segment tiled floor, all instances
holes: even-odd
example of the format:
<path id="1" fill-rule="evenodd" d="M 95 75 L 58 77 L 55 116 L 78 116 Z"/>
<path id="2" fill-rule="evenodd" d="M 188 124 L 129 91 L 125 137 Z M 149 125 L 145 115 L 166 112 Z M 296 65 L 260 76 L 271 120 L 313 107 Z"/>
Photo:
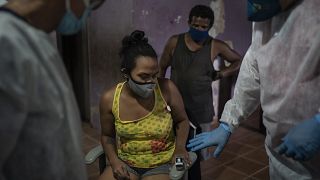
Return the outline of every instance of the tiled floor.
<path id="1" fill-rule="evenodd" d="M 84 130 L 83 136 L 83 140 L 84 146 L 83 144 L 84 152 L 85 153 L 86 153 L 90 151 L 91 149 L 100 144 L 100 134 L 97 130 L 90 127 L 89 123 L 83 123 L 82 126 L 83 132 Z M 99 176 L 99 170 L 98 161 L 95 161 L 93 164 L 89 165 L 87 165 L 87 169 L 89 180 L 97 180 Z"/>
<path id="2" fill-rule="evenodd" d="M 264 135 L 251 130 L 249 130 L 243 127 L 239 127 L 232 135 L 227 145 L 224 150 L 219 159 L 212 158 L 202 162 L 201 164 L 202 174 L 202 180 L 210 180 L 217 179 L 226 180 L 230 179 L 234 180 L 241 179 L 260 180 L 269 179 L 268 170 L 268 159 L 265 152 L 264 147 Z M 83 137 L 84 143 L 84 152 L 86 153 L 95 146 L 99 144 L 99 132 L 91 127 L 88 123 L 83 123 L 83 127 L 84 133 Z M 87 166 L 88 172 L 89 180 L 96 180 L 99 175 L 99 170 L 97 161 L 94 164 Z"/>

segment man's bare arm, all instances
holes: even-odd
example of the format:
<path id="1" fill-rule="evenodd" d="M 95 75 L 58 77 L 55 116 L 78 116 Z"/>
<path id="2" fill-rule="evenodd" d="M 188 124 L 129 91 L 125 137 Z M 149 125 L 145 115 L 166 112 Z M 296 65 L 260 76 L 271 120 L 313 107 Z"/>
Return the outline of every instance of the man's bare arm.
<path id="1" fill-rule="evenodd" d="M 234 74 L 239 70 L 241 63 L 241 56 L 235 51 L 228 46 L 225 42 L 221 41 L 217 40 L 216 43 L 215 49 L 216 47 L 218 51 L 218 55 L 219 55 L 225 60 L 231 63 L 231 65 L 227 67 L 222 69 L 219 73 L 219 77 L 221 78 L 230 76 Z"/>
<path id="2" fill-rule="evenodd" d="M 164 78 L 168 67 L 171 66 L 172 57 L 174 50 L 176 47 L 177 42 L 178 38 L 179 37 L 175 35 L 171 37 L 170 37 L 167 42 L 165 46 L 164 51 L 161 57 L 160 62 L 160 77 Z"/>

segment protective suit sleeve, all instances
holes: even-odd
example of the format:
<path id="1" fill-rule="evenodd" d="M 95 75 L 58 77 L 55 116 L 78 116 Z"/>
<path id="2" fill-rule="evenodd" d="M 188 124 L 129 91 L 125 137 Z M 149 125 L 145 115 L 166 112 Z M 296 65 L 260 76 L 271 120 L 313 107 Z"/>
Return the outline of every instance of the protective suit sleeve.
<path id="1" fill-rule="evenodd" d="M 30 64 L 22 58 L 23 56 L 19 53 L 19 49 L 12 40 L 6 36 L 0 34 L 0 47 L 1 51 L 0 56 L 0 115 L 1 119 L 0 132 L 0 141 L 1 145 L 0 152 L 0 169 L 2 170 L 10 154 L 14 149 L 17 140 L 25 122 L 27 115 L 28 100 L 27 99 L 27 92 L 30 88 L 32 83 L 28 85 L 26 79 L 32 80 L 31 75 L 32 73 L 27 71 L 29 71 Z M 5 179 L 5 177 L 0 170 L 0 179 Z"/>
<path id="2" fill-rule="evenodd" d="M 220 121 L 228 124 L 232 133 L 238 126 L 241 120 L 246 118 L 254 112 L 260 103 L 260 80 L 257 62 L 254 53 L 253 47 L 250 46 L 243 60 L 240 70 L 238 78 L 236 84 L 233 98 L 227 102 L 224 108 Z"/>

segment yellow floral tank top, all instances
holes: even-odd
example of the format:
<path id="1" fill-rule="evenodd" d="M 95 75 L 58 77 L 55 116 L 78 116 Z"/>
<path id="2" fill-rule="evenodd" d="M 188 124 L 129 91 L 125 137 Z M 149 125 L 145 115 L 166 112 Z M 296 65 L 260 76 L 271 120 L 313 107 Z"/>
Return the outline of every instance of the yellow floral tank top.
<path id="1" fill-rule="evenodd" d="M 152 111 L 145 116 L 137 120 L 131 121 L 121 121 L 119 114 L 119 102 L 122 89 L 125 82 L 117 85 L 115 92 L 113 103 L 112 112 L 115 118 L 115 126 L 117 138 L 117 149 L 118 157 L 130 166 L 141 168 L 151 168 L 156 167 L 171 161 L 171 159 L 175 149 L 175 138 L 173 130 L 173 122 L 169 108 L 164 99 L 158 84 L 156 86 L 154 91 L 155 93 L 155 103 Z"/>

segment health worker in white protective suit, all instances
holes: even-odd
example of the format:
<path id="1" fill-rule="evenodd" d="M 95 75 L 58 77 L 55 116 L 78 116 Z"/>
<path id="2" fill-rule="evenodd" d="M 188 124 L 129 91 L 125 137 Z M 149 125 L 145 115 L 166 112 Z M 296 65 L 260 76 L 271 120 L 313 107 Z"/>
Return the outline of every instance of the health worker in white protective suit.
<path id="1" fill-rule="evenodd" d="M 195 151 L 212 145 L 217 146 L 214 156 L 219 156 L 230 135 L 243 119 L 247 118 L 257 107 L 261 103 L 263 111 L 263 122 L 266 127 L 267 135 L 265 142 L 266 151 L 269 157 L 270 179 L 320 179 L 320 116 L 319 112 L 320 102 L 320 0 L 248 0 L 248 20 L 256 21 L 253 26 L 253 40 L 244 58 L 236 84 L 234 96 L 225 106 L 221 119 L 221 123 L 219 127 L 210 132 L 204 133 L 189 141 L 189 146 Z"/>
<path id="2" fill-rule="evenodd" d="M 87 176 L 82 154 L 80 117 L 71 84 L 60 56 L 57 50 L 48 34 L 56 29 L 61 34 L 70 35 L 78 32 L 82 27 L 91 10 L 102 4 L 103 0 L 96 1 L 82 0 L 11 0 L 0 8 L 0 145 L 0 180 L 86 180 Z"/>

